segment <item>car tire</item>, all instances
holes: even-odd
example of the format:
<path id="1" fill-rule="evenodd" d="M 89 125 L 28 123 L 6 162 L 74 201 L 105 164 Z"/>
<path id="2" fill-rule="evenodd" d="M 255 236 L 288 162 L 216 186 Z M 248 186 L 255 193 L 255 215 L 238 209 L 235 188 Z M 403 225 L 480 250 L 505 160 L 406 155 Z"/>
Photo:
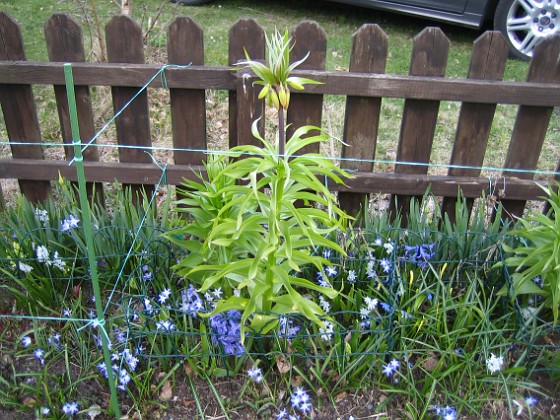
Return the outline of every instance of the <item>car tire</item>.
<path id="1" fill-rule="evenodd" d="M 494 16 L 494 28 L 504 34 L 510 48 L 510 57 L 517 58 L 523 60 L 530 60 L 535 46 L 543 39 L 556 34 L 560 34 L 560 3 L 555 1 L 554 5 L 549 5 L 547 1 L 537 2 L 539 1 L 515 0 L 499 0 Z"/>
<path id="2" fill-rule="evenodd" d="M 215 0 L 170 0 L 174 3 L 176 3 L 187 6 L 197 6 L 206 4 L 211 2 Z"/>

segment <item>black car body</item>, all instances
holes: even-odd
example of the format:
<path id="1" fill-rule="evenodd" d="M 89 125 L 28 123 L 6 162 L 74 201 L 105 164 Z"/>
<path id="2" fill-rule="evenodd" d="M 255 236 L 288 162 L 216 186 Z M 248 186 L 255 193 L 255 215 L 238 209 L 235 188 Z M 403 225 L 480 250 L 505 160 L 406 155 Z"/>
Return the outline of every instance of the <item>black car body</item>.
<path id="1" fill-rule="evenodd" d="M 492 13 L 496 6 L 497 0 L 492 1 L 484 0 L 449 0 L 445 1 L 435 0 L 406 0 L 400 1 L 358 0 L 329 0 L 329 1 L 395 12 L 419 16 L 429 19 L 445 21 L 458 25 L 474 28 L 480 28 L 485 21 L 492 17 Z"/>
<path id="2" fill-rule="evenodd" d="M 506 38 L 510 49 L 511 56 L 526 60 L 531 57 L 535 46 L 543 39 L 560 34 L 560 0 L 327 0 L 334 2 L 413 15 L 472 28 L 480 28 L 487 22 L 491 22 L 495 30 L 502 32 Z M 186 5 L 198 5 L 210 2 L 214 0 L 171 0 Z"/>

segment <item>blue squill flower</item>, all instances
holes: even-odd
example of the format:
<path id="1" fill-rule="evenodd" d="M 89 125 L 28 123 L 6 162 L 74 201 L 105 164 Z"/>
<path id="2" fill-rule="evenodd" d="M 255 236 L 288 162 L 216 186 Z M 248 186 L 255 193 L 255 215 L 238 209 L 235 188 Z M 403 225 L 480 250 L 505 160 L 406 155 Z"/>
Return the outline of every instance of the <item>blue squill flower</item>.
<path id="1" fill-rule="evenodd" d="M 434 254 L 435 243 L 430 244 L 426 244 L 409 246 L 405 245 L 405 253 L 404 260 L 415 264 L 424 269 L 428 266 L 428 262 L 433 258 Z"/>

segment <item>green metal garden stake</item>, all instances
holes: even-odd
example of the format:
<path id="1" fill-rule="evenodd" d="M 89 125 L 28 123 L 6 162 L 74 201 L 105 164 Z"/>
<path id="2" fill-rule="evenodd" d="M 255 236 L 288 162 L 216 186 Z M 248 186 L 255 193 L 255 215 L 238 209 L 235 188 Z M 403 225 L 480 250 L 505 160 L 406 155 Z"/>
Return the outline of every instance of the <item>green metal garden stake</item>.
<path id="1" fill-rule="evenodd" d="M 88 259 L 94 295 L 97 314 L 97 320 L 102 333 L 102 344 L 105 363 L 107 367 L 107 372 L 111 396 L 111 404 L 116 418 L 120 418 L 120 413 L 115 382 L 111 367 L 111 356 L 108 344 L 108 336 L 105 327 L 105 320 L 96 262 L 96 258 L 94 248 L 93 233 L 91 221 L 91 212 L 87 196 L 86 184 L 79 128 L 72 70 L 72 66 L 69 62 L 64 65 L 64 71 L 68 102 L 72 136 L 74 149 L 74 159 L 76 166 L 80 204 L 82 212 L 83 225 L 87 248 Z"/>

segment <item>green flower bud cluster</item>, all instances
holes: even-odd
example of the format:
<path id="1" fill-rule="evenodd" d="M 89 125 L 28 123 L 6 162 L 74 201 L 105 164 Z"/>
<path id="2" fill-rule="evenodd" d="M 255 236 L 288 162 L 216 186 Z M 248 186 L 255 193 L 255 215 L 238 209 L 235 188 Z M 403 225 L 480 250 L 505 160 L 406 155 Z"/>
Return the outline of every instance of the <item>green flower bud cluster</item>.
<path id="1" fill-rule="evenodd" d="M 240 66 L 245 66 L 255 73 L 258 79 L 255 84 L 263 86 L 259 95 L 259 99 L 266 99 L 268 105 L 273 107 L 278 110 L 281 109 L 288 110 L 290 99 L 290 89 L 299 90 L 303 90 L 305 84 L 319 84 L 321 83 L 307 78 L 289 76 L 291 72 L 298 66 L 308 58 L 308 54 L 300 60 L 290 64 L 290 52 L 292 48 L 291 41 L 287 31 L 282 34 L 276 31 L 271 38 L 266 35 L 266 42 L 267 50 L 265 63 L 251 59 L 246 51 L 247 60 L 239 63 Z"/>

